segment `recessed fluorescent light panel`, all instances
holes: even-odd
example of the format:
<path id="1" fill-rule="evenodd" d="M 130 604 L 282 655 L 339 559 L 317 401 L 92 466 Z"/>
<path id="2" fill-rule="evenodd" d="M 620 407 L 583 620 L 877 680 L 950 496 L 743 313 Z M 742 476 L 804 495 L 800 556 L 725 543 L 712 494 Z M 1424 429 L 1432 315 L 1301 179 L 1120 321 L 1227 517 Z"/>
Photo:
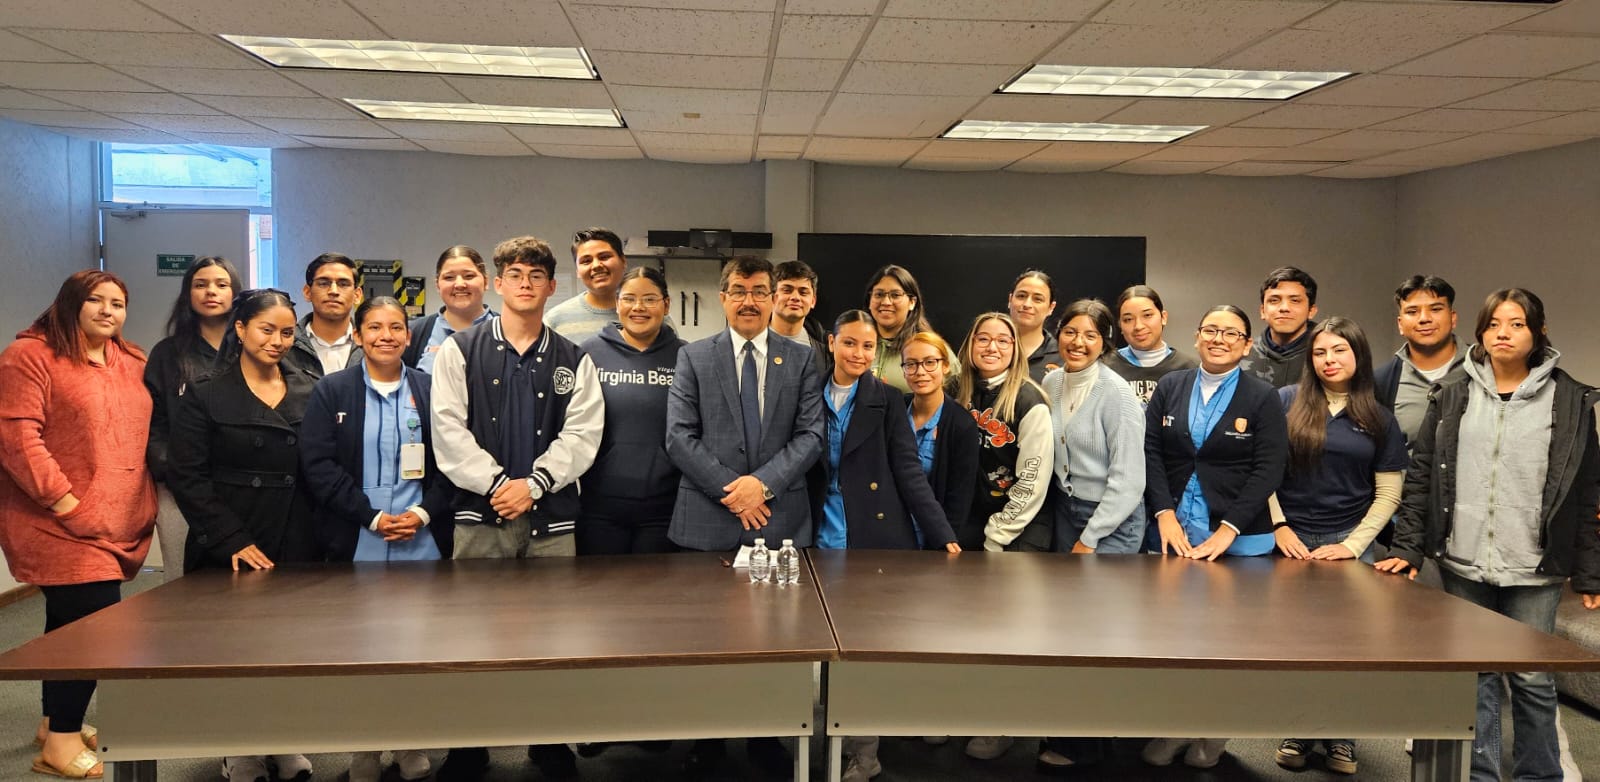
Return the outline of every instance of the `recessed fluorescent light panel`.
<path id="1" fill-rule="evenodd" d="M 964 120 L 945 133 L 943 138 L 972 139 L 995 139 L 1041 141 L 1076 141 L 1164 143 L 1182 138 L 1209 127 L 1204 125 L 1194 126 L 1139 125 L 1096 123 L 1047 123 Z"/>
<path id="2" fill-rule="evenodd" d="M 1351 75 L 1346 72 L 1246 71 L 1201 68 L 1137 67 L 1104 67 L 1057 65 L 1036 65 L 1000 90 L 1005 93 L 1183 98 L 1286 100 Z"/>
<path id="3" fill-rule="evenodd" d="M 479 104 L 352 99 L 345 99 L 347 103 L 377 119 L 467 122 L 619 128 L 624 126 L 619 114 L 612 109 L 552 108 Z"/>
<path id="4" fill-rule="evenodd" d="M 582 48 L 469 45 L 386 40 L 373 41 L 221 35 L 223 39 L 276 66 L 283 67 L 457 74 L 595 80 L 600 77 Z"/>

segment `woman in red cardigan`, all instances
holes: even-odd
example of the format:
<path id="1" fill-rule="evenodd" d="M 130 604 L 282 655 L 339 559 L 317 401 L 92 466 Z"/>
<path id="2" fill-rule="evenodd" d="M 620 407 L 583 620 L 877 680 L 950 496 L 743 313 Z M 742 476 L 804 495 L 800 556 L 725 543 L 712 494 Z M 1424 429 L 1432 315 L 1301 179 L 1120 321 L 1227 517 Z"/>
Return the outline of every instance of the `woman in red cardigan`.
<path id="1" fill-rule="evenodd" d="M 46 633 L 120 601 L 120 583 L 135 576 L 150 546 L 156 506 L 155 491 L 144 460 L 152 402 L 142 383 L 145 354 L 121 337 L 127 304 L 127 286 L 113 274 L 85 269 L 66 279 L 52 305 L 0 355 L 0 487 L 0 544 L 15 580 L 40 587 L 45 597 Z M 92 680 L 43 682 L 44 721 L 35 740 L 42 750 L 33 762 L 33 771 L 71 778 L 99 778 L 102 774 L 92 731 L 82 721 L 96 684 Z"/>

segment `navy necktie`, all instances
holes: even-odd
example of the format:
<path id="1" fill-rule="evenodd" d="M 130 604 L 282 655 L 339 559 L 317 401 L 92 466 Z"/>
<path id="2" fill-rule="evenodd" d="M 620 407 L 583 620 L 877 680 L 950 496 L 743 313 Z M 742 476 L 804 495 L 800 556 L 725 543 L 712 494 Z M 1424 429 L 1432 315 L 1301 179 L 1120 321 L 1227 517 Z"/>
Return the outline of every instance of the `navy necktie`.
<path id="1" fill-rule="evenodd" d="M 740 390 L 741 407 L 744 425 L 747 458 L 752 466 L 757 463 L 761 433 L 761 426 L 758 369 L 753 343 L 748 342 L 744 345 Z"/>

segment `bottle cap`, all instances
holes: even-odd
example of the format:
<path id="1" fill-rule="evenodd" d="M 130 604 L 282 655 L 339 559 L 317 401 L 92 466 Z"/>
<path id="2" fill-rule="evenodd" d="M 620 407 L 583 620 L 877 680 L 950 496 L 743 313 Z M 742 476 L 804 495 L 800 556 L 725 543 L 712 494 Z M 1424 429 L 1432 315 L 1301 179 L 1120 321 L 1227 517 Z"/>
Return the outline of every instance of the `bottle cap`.
<path id="1" fill-rule="evenodd" d="M 781 542 L 783 546 L 793 546 L 793 539 L 785 539 Z"/>
<path id="2" fill-rule="evenodd" d="M 753 542 L 757 545 L 764 545 L 765 543 L 764 538 L 756 538 Z"/>

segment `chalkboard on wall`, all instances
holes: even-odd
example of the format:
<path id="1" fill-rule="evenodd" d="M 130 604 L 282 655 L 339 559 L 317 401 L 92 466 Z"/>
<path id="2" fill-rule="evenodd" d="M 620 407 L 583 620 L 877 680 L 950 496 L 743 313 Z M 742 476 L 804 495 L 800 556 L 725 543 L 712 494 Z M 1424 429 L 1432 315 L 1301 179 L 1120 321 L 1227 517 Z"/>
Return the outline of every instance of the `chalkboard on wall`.
<path id="1" fill-rule="evenodd" d="M 890 262 L 910 269 L 922 291 L 926 313 L 935 330 L 954 343 L 964 338 L 975 316 L 987 311 L 1005 311 L 1012 281 L 1026 268 L 1039 268 L 1051 275 L 1057 289 L 1058 311 L 1076 298 L 1097 297 L 1112 306 L 1123 288 L 1145 281 L 1145 237 L 958 235 L 841 234 L 801 233 L 798 237 L 798 256 L 819 274 L 816 319 L 829 328 L 840 311 L 864 307 L 870 274 Z"/>

